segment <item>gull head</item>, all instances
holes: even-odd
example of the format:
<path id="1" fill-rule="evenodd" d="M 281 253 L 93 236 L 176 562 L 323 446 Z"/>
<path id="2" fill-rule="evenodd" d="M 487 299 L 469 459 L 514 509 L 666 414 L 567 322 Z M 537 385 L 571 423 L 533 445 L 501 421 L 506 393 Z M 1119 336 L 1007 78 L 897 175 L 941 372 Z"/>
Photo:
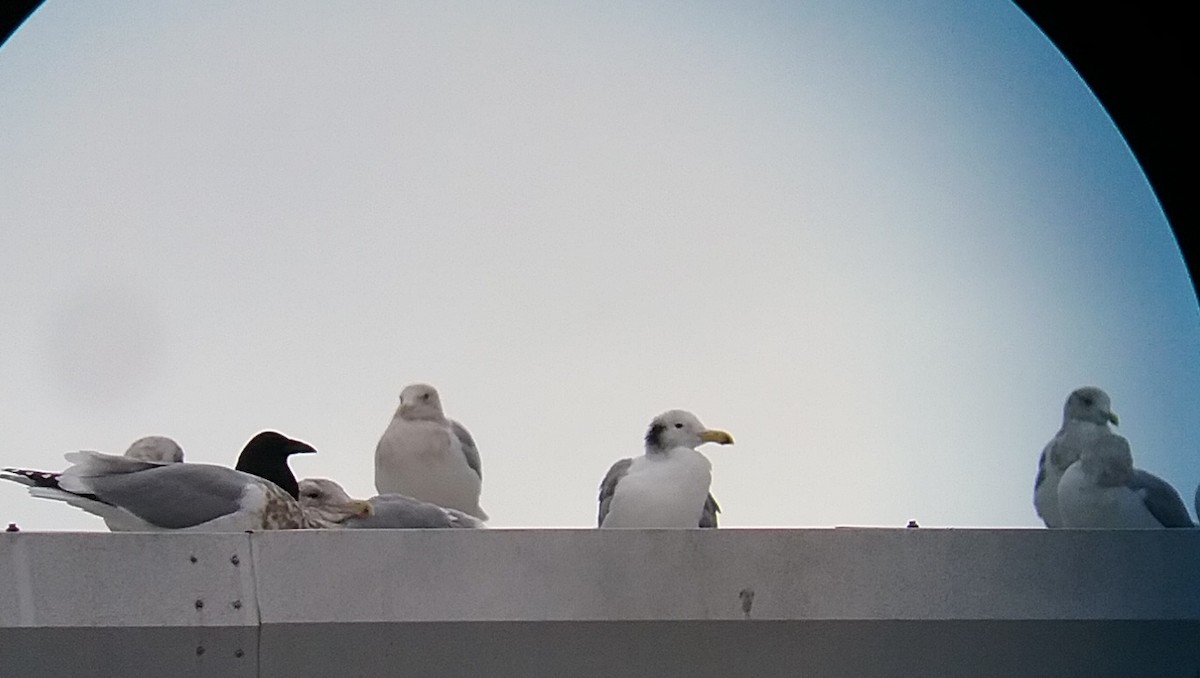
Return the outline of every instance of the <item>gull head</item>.
<path id="1" fill-rule="evenodd" d="M 309 522 L 321 527 L 338 527 L 348 519 L 366 517 L 372 514 L 373 508 L 368 501 L 352 499 L 339 484 L 332 480 L 321 478 L 307 478 L 299 481 L 299 502 Z"/>
<path id="2" fill-rule="evenodd" d="M 683 410 L 670 410 L 653 418 L 645 436 L 646 452 L 661 452 L 680 447 L 694 449 L 705 442 L 713 442 L 724 445 L 733 443 L 733 438 L 729 433 L 719 430 L 707 429 L 694 414 Z"/>
<path id="3" fill-rule="evenodd" d="M 1074 390 L 1068 397 L 1064 405 L 1063 416 L 1064 424 L 1072 420 L 1088 422 L 1104 426 L 1110 422 L 1114 425 L 1118 425 L 1118 417 L 1112 410 L 1111 401 L 1107 393 L 1098 387 L 1086 386 Z"/>
<path id="4" fill-rule="evenodd" d="M 176 441 L 168 437 L 162 436 L 147 436 L 135 440 L 124 453 L 125 457 L 144 461 L 164 463 L 178 463 L 183 462 L 183 451 Z"/>
<path id="5" fill-rule="evenodd" d="M 438 392 L 432 385 L 421 383 L 406 386 L 400 393 L 400 403 L 396 415 L 408 420 L 439 420 L 444 419 L 442 406 Z"/>

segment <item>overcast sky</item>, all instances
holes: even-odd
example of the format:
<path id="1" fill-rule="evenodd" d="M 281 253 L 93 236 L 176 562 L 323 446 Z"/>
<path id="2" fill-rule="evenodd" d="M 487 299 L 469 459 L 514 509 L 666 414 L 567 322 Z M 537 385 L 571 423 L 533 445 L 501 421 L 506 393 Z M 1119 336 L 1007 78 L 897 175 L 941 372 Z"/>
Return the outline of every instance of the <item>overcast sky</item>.
<path id="1" fill-rule="evenodd" d="M 1009 2 L 479 2 L 475 3 L 111 2 L 48 0 L 0 50 L 0 464 L 59 470 L 67 450 L 120 451 L 143 434 L 172 435 L 193 461 L 232 464 L 244 441 L 267 427 L 313 443 L 321 453 L 293 459 L 297 476 L 331 476 L 362 497 L 373 493 L 373 451 L 405 384 L 428 380 L 479 442 L 485 471 L 482 504 L 498 527 L 594 525 L 597 484 L 613 460 L 640 453 L 642 434 L 654 414 L 681 407 L 736 436 L 734 447 L 707 446 L 725 527 L 842 525 L 1037 526 L 1031 494 L 1039 451 L 1060 425 L 1062 402 L 1073 388 L 1090 383 L 1108 389 L 1138 465 L 1165 477 L 1190 498 L 1200 478 L 1200 314 L 1180 253 L 1142 171 L 1098 102 L 1047 39 Z M 0 485 L 0 520 L 31 529 L 103 530 L 97 517 Z"/>

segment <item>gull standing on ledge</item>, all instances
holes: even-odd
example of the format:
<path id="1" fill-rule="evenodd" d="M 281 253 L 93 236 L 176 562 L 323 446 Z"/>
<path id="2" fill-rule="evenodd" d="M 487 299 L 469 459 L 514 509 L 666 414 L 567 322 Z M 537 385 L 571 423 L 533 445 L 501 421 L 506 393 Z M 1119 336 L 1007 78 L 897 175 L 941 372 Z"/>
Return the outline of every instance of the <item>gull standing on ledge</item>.
<path id="1" fill-rule="evenodd" d="M 378 494 L 399 494 L 469 514 L 481 520 L 487 520 L 488 516 L 479 505 L 482 479 L 481 459 L 474 441 L 469 433 L 461 424 L 445 417 L 438 392 L 432 385 L 414 384 L 404 388 L 400 395 L 400 403 L 390 423 L 377 445 L 375 456 L 375 484 Z"/>
<path id="2" fill-rule="evenodd" d="M 717 504 L 709 492 L 711 480 L 711 462 L 694 448 L 704 443 L 733 444 L 733 438 L 725 431 L 706 429 L 694 414 L 682 410 L 671 410 L 653 418 L 645 437 L 645 455 L 619 460 L 608 471 L 600 486 L 598 524 L 602 528 L 677 528 L 716 527 Z"/>
<path id="3" fill-rule="evenodd" d="M 1078 459 L 1064 472 L 1058 485 L 1057 500 L 1063 527 L 1088 528 L 1188 528 L 1194 526 L 1180 496 L 1170 484 L 1150 473 L 1134 468 L 1129 444 L 1122 436 L 1112 435 L 1101 439 L 1084 450 Z"/>
<path id="4" fill-rule="evenodd" d="M 1058 506 L 1058 483 L 1066 469 L 1078 459 L 1083 451 L 1112 437 L 1121 438 L 1108 427 L 1109 423 L 1118 424 L 1118 416 L 1112 411 L 1110 398 L 1102 389 L 1094 387 L 1083 387 L 1071 392 L 1063 406 L 1063 422 L 1059 431 L 1044 448 L 1039 459 L 1039 467 L 1035 482 L 1034 501 L 1035 510 L 1047 527 L 1063 527 Z"/>

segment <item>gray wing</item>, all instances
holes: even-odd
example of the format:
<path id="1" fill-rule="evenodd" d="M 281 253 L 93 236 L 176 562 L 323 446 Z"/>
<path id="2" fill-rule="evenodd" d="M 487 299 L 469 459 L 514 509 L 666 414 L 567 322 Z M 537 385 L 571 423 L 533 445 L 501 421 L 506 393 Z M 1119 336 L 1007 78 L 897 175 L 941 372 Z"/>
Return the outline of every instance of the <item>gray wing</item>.
<path id="1" fill-rule="evenodd" d="M 191 527 L 239 511 L 241 495 L 251 477 L 229 468 L 206 464 L 179 463 L 153 467 L 132 473 L 87 477 L 87 485 L 99 501 L 122 508 L 155 526 L 170 529 Z"/>
<path id="2" fill-rule="evenodd" d="M 632 463 L 632 458 L 625 458 L 614 463 L 607 472 L 600 486 L 598 520 L 597 525 L 601 526 L 609 510 L 613 495 L 620 478 L 627 474 Z"/>
<path id="3" fill-rule="evenodd" d="M 717 515 L 721 509 L 710 492 L 706 498 L 699 525 L 700 528 L 718 528 L 718 523 Z"/>
<path id="4" fill-rule="evenodd" d="M 1049 443 L 1043 450 L 1039 458 L 1038 465 L 1038 471 L 1036 476 L 1034 489 L 1036 493 L 1041 487 L 1046 478 L 1046 470 L 1047 452 L 1050 447 Z"/>
<path id="5" fill-rule="evenodd" d="M 459 441 L 461 445 L 469 467 L 473 469 L 482 481 L 482 474 L 481 459 L 476 444 L 469 432 L 458 422 L 453 420 L 449 420 L 452 431 Z"/>
<path id="6" fill-rule="evenodd" d="M 1167 482 L 1151 473 L 1135 468 L 1128 485 L 1141 496 L 1147 508 L 1156 519 L 1166 527 L 1194 527 L 1185 505 L 1179 493 Z"/>
<path id="7" fill-rule="evenodd" d="M 361 529 L 447 528 L 454 527 L 452 518 L 445 510 L 436 505 L 399 494 L 387 494 L 375 496 L 369 499 L 373 509 L 372 516 L 348 519 L 344 524 L 346 528 Z"/>

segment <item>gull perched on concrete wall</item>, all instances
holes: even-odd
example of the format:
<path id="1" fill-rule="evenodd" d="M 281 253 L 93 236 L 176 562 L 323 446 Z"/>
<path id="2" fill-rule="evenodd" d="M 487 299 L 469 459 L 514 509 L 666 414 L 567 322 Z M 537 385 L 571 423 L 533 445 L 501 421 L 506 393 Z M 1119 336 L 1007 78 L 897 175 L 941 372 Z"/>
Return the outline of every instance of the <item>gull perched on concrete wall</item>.
<path id="1" fill-rule="evenodd" d="M 1060 429 L 1044 448 L 1039 459 L 1034 492 L 1034 505 L 1037 513 L 1047 527 L 1062 527 L 1058 505 L 1058 485 L 1062 475 L 1071 464 L 1078 460 L 1083 450 L 1114 437 L 1121 438 L 1108 427 L 1109 423 L 1118 424 L 1118 417 L 1112 410 L 1110 397 L 1101 389 L 1089 386 L 1077 389 L 1069 395 L 1063 407 L 1063 421 Z"/>
<path id="2" fill-rule="evenodd" d="M 1118 424 L 1118 417 L 1112 409 L 1110 396 L 1102 389 L 1088 386 L 1077 389 L 1069 395 L 1064 405 L 1062 427 L 1041 453 L 1035 487 L 1034 506 L 1047 527 L 1189 527 L 1193 525 L 1181 497 L 1169 483 L 1148 472 L 1134 468 L 1128 440 L 1109 429 L 1109 423 Z M 1063 490 L 1069 494 L 1069 517 L 1063 515 Z M 1063 483 L 1070 468 L 1071 479 Z"/>
<path id="3" fill-rule="evenodd" d="M 482 520 L 487 520 L 488 516 L 479 505 L 482 479 L 481 461 L 478 449 L 470 433 L 459 423 L 445 417 L 438 390 L 427 384 L 413 384 L 402 389 L 399 405 L 389 425 L 378 442 L 375 455 L 375 486 L 379 494 L 398 494 L 464 512 Z"/>
<path id="4" fill-rule="evenodd" d="M 694 448 L 706 442 L 733 444 L 733 438 L 725 431 L 706 429 L 694 414 L 681 410 L 671 410 L 653 418 L 645 436 L 645 453 L 639 457 L 622 459 L 612 465 L 601 483 L 599 497 L 598 526 L 604 528 L 667 528 L 716 527 L 717 504 L 709 492 L 711 480 L 711 462 Z"/>
<path id="5" fill-rule="evenodd" d="M 354 529 L 404 529 L 427 528 L 485 528 L 483 522 L 461 511 L 446 508 L 398 494 L 385 494 L 372 497 L 366 501 L 372 506 L 371 515 L 351 518 L 330 526 Z M 350 498 L 341 485 L 330 479 L 318 478 L 306 478 L 299 482 L 300 492 L 299 501 L 308 514 L 322 515 L 330 505 L 336 507 L 350 502 Z"/>
<path id="6" fill-rule="evenodd" d="M 113 531 L 200 531 L 237 532 L 255 530 L 312 528 L 326 526 L 309 518 L 295 499 L 273 482 L 231 468 L 209 464 L 156 462 L 89 451 L 78 451 L 64 455 L 71 465 L 60 474 L 9 468 L 0 477 L 27 485 L 32 496 L 61 501 L 103 518 Z M 333 520 L 368 515 L 371 507 L 364 502 L 353 501 L 334 507 Z"/>
<path id="7" fill-rule="evenodd" d="M 1063 527 L 1094 528 L 1154 528 L 1194 526 L 1179 493 L 1165 481 L 1150 473 L 1134 468 L 1129 444 L 1123 437 L 1115 435 L 1100 439 L 1083 450 L 1078 460 L 1069 466 L 1059 481 L 1057 495 L 1059 512 Z"/>
<path id="8" fill-rule="evenodd" d="M 134 441 L 124 453 L 124 457 L 131 459 L 162 464 L 183 462 L 183 451 L 176 441 L 168 437 L 154 435 L 140 438 Z M 37 471 L 26 469 L 7 469 L 12 475 L 0 477 L 34 487 L 57 488 L 59 473 Z M 110 531 L 125 531 L 126 520 L 121 517 L 101 516 Z"/>

